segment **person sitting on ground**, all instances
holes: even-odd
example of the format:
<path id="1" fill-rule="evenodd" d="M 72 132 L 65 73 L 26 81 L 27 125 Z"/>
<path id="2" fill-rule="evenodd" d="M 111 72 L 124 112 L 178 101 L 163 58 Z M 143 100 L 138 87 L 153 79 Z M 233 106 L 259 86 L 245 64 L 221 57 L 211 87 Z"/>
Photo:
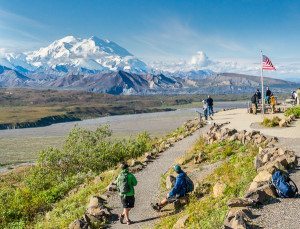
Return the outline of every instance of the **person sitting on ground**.
<path id="1" fill-rule="evenodd" d="M 276 98 L 275 97 L 273 94 L 274 93 L 271 93 L 270 100 L 270 102 L 272 114 L 275 113 Z"/>
<path id="2" fill-rule="evenodd" d="M 120 168 L 121 166 L 121 171 L 118 177 L 117 178 L 117 182 L 116 182 L 119 194 L 121 198 L 121 202 L 123 207 L 123 212 L 119 217 L 120 221 L 123 225 L 124 217 L 128 226 L 129 225 L 133 223 L 129 218 L 129 211 L 133 208 L 135 203 L 135 199 L 134 194 L 135 194 L 134 187 L 135 186 L 137 185 L 137 181 L 134 175 L 128 171 L 128 165 L 124 162 L 122 162 Z"/>
<path id="3" fill-rule="evenodd" d="M 214 119 L 212 117 L 214 112 L 213 111 L 213 100 L 210 96 L 209 94 L 207 99 L 206 99 L 208 110 L 208 117 L 209 115 L 210 119 Z"/>
<path id="4" fill-rule="evenodd" d="M 183 171 L 179 165 L 175 165 L 173 168 L 176 173 L 178 174 L 176 178 L 175 184 L 171 191 L 169 193 L 166 198 L 165 198 L 160 202 L 161 203 L 151 204 L 153 209 L 157 211 L 159 211 L 168 204 L 175 202 L 177 199 L 186 195 L 188 191 L 187 188 L 187 176 L 185 172 Z"/>
<path id="5" fill-rule="evenodd" d="M 209 119 L 208 118 L 208 108 L 206 100 L 204 100 L 202 101 L 203 105 L 203 113 L 204 111 L 205 120 Z"/>
<path id="6" fill-rule="evenodd" d="M 253 114 L 257 114 L 258 104 L 258 100 L 259 102 L 257 93 L 255 93 L 251 98 L 252 108 L 252 112 Z"/>
<path id="7" fill-rule="evenodd" d="M 270 97 L 272 93 L 270 89 L 269 88 L 268 86 L 266 89 L 266 95 L 265 99 L 267 104 L 270 104 Z"/>

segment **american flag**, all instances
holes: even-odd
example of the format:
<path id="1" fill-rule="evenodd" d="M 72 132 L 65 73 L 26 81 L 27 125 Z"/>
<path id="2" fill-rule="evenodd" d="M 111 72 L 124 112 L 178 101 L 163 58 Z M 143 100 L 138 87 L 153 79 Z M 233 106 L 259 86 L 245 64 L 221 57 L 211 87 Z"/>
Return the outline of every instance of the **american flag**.
<path id="1" fill-rule="evenodd" d="M 262 69 L 267 70 L 276 70 L 271 61 L 267 56 L 263 55 L 263 64 Z"/>

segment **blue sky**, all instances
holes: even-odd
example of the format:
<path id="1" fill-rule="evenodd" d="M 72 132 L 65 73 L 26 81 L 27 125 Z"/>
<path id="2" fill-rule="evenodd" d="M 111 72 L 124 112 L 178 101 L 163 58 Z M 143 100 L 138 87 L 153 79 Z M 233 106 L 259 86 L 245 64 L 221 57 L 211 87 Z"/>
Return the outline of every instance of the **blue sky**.
<path id="1" fill-rule="evenodd" d="M 106 38 L 116 42 L 138 57 L 147 62 L 160 61 L 188 60 L 199 51 L 204 51 L 210 59 L 220 61 L 234 61 L 245 63 L 259 61 L 259 50 L 263 49 L 273 61 L 281 64 L 295 62 L 300 62 L 299 54 L 300 28 L 300 1 L 293 0 L 206 0 L 82 0 L 0 0 L 0 47 L 2 51 L 22 51 L 31 50 L 47 45 L 53 41 L 68 35 L 72 35 L 83 38 L 95 35 L 101 38 Z M 294 76 L 298 75 L 298 70 L 286 74 Z"/>

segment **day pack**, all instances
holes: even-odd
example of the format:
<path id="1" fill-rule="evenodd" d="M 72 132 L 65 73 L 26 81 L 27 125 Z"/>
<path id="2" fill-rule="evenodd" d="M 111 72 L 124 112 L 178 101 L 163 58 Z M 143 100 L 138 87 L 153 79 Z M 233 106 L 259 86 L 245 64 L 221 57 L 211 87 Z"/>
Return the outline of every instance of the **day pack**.
<path id="1" fill-rule="evenodd" d="M 121 194 L 123 195 L 129 192 L 130 190 L 130 188 L 128 182 L 128 173 L 126 172 L 121 172 L 117 179 L 117 187 L 120 195 Z"/>
<path id="2" fill-rule="evenodd" d="M 187 188 L 186 192 L 189 193 L 194 191 L 194 184 L 192 180 L 187 176 L 186 176 L 185 180 L 186 178 L 186 190 Z"/>
<path id="3" fill-rule="evenodd" d="M 289 174 L 284 174 L 280 171 L 276 171 L 272 176 L 272 183 L 276 190 L 279 196 L 279 197 L 286 198 L 290 198 L 295 197 L 298 192 L 298 189 L 296 185 L 290 178 L 288 175 Z"/>

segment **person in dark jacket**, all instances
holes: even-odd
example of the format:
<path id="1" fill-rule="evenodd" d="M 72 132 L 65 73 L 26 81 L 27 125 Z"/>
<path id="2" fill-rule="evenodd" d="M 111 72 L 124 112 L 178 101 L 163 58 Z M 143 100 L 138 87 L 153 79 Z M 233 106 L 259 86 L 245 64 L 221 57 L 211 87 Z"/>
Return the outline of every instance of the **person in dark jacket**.
<path id="1" fill-rule="evenodd" d="M 212 119 L 211 115 L 212 117 L 213 115 L 213 100 L 210 96 L 209 94 L 208 97 L 206 100 L 208 111 L 208 116 Z"/>
<path id="2" fill-rule="evenodd" d="M 270 89 L 268 88 L 270 87 L 266 87 L 266 98 L 265 96 L 266 103 L 270 104 L 270 97 L 272 93 Z"/>
<path id="3" fill-rule="evenodd" d="M 178 175 L 177 174 L 176 180 L 174 186 L 169 193 L 166 198 L 163 199 L 160 203 L 152 204 L 152 208 L 157 211 L 159 211 L 168 204 L 175 202 L 179 197 L 182 197 L 186 195 L 187 193 L 187 187 L 186 174 L 181 168 L 179 165 L 175 165 L 173 168 Z"/>
<path id="4" fill-rule="evenodd" d="M 251 98 L 252 108 L 252 112 L 253 114 L 257 114 L 258 102 L 259 101 L 257 93 L 255 93 Z"/>
<path id="5" fill-rule="evenodd" d="M 257 89 L 256 93 L 258 97 L 259 101 L 262 97 L 261 93 L 259 89 Z"/>

